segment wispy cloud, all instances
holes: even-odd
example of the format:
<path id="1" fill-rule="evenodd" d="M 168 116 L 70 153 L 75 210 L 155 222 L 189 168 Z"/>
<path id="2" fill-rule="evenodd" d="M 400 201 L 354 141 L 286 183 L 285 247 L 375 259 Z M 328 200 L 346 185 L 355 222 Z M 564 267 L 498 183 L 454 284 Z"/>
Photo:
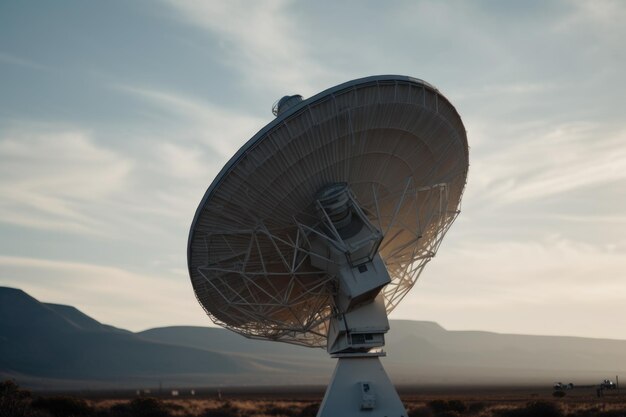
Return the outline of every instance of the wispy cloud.
<path id="1" fill-rule="evenodd" d="M 475 86 L 467 86 L 463 89 L 456 90 L 454 94 L 455 100 L 475 100 L 481 98 L 488 98 L 495 101 L 506 100 L 519 100 L 521 96 L 549 93 L 557 89 L 557 84 L 545 82 L 515 82 L 517 83 L 495 84 L 490 84 Z"/>
<path id="2" fill-rule="evenodd" d="M 614 46 L 621 45 L 620 39 L 614 37 L 620 32 L 624 31 L 623 22 L 626 17 L 626 10 L 622 1 L 616 0 L 609 0 L 592 3 L 582 0 L 571 2 L 573 7 L 571 13 L 564 16 L 554 25 L 553 30 L 556 32 L 570 32 L 583 30 L 587 36 L 590 32 L 594 38 L 600 38 L 604 41 Z"/>
<path id="3" fill-rule="evenodd" d="M 45 228 L 86 233 L 104 233 L 105 227 L 85 209 L 86 205 L 108 198 L 124 189 L 124 183 L 132 168 L 132 161 L 127 158 L 96 144 L 89 132 L 48 126 L 13 129 L 0 133 L 0 192 L 2 196 L 0 203 L 0 221 L 31 227 Z"/>
<path id="4" fill-rule="evenodd" d="M 159 121 L 153 126 L 146 126 L 134 136 L 143 135 L 150 140 L 135 136 L 134 140 L 145 144 L 140 160 L 141 165 L 135 178 L 140 185 L 137 193 L 143 197 L 135 204 L 142 209 L 175 221 L 186 228 L 189 222 L 188 218 L 181 218 L 181 212 L 192 216 L 195 210 L 195 206 L 214 177 L 235 152 L 263 126 L 267 123 L 267 119 L 256 118 L 241 111 L 232 110 L 201 99 L 176 92 L 144 87 L 114 84 L 114 88 L 140 101 L 144 112 L 154 112 L 154 118 Z"/>
<path id="5" fill-rule="evenodd" d="M 30 60 L 19 57 L 0 51 L 0 63 L 15 65 L 26 68 L 39 70 L 48 69 L 43 65 L 39 64 Z"/>
<path id="6" fill-rule="evenodd" d="M 224 2 L 210 2 L 194 0 L 171 1 L 167 0 L 168 4 L 179 12 L 186 21 L 205 29 L 216 35 L 220 39 L 222 47 L 221 60 L 244 78 L 247 84 L 255 88 L 273 87 L 283 91 L 298 91 L 306 95 L 314 92 L 314 85 L 310 80 L 326 76 L 331 73 L 330 68 L 311 59 L 307 53 L 309 46 L 298 30 L 297 20 L 291 16 L 288 9 L 292 2 L 283 0 L 275 0 L 252 2 L 239 0 Z"/>
<path id="7" fill-rule="evenodd" d="M 477 242 L 461 247 L 447 247 L 429 264 L 417 285 L 393 314 L 394 318 L 406 318 L 418 316 L 425 319 L 434 319 L 451 328 L 472 328 L 474 323 L 481 323 L 482 329 L 509 332 L 582 335 L 601 337 L 625 337 L 622 330 L 626 323 L 622 305 L 624 276 L 626 269 L 626 246 L 619 248 L 601 248 L 581 242 L 573 242 L 558 236 L 548 236 L 541 240 L 533 242 L 506 241 L 490 242 Z M 585 326 L 598 319 L 598 311 L 611 311 L 612 323 L 592 328 Z"/>
<path id="8" fill-rule="evenodd" d="M 547 197 L 565 193 L 582 188 L 597 186 L 626 179 L 626 131 L 621 129 L 613 130 L 604 126 L 591 123 L 577 123 L 549 127 L 547 131 L 539 131 L 532 129 L 518 136 L 514 142 L 508 141 L 506 146 L 494 146 L 494 151 L 480 154 L 473 161 L 472 176 L 474 192 L 501 204 L 507 204 Z"/>
<path id="9" fill-rule="evenodd" d="M 133 330 L 142 330 L 149 326 L 157 326 L 167 324 L 183 324 L 194 323 L 208 325 L 210 322 L 198 304 L 194 302 L 191 284 L 182 271 L 177 274 L 169 273 L 167 277 L 134 272 L 117 267 L 77 262 L 21 257 L 0 256 L 0 268 L 3 272 L 0 278 L 0 285 L 16 287 L 24 290 L 41 301 L 66 304 L 76 306 L 87 314 L 106 323 Z"/>
<path id="10" fill-rule="evenodd" d="M 166 114 L 173 123 L 169 124 L 170 130 L 163 132 L 163 124 L 156 128 L 161 132 L 159 139 L 169 141 L 171 146 L 183 146 L 203 144 L 210 146 L 209 150 L 218 152 L 220 158 L 227 158 L 268 121 L 247 115 L 239 111 L 229 110 L 215 104 L 174 92 L 151 88 L 125 85 L 115 85 L 112 87 L 142 100 L 149 105 L 159 109 Z M 186 151 L 188 156 L 194 151 Z M 164 122 L 165 128 L 169 125 Z"/>
<path id="11" fill-rule="evenodd" d="M 205 153 L 196 148 L 185 147 L 172 143 L 159 143 L 156 148 L 162 162 L 165 170 L 173 175 L 182 179 L 189 179 L 206 178 L 212 170 L 206 162 L 207 157 Z"/>

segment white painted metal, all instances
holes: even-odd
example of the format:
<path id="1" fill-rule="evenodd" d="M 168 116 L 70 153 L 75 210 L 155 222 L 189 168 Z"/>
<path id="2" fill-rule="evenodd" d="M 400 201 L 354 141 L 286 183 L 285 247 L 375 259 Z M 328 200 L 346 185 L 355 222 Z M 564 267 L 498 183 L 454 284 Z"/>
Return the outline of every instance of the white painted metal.
<path id="1" fill-rule="evenodd" d="M 291 100 L 290 107 L 276 112 L 279 116 L 250 140 L 227 164 L 208 189 L 196 213 L 189 236 L 188 262 L 191 279 L 197 298 L 214 322 L 246 336 L 320 347 L 326 347 L 331 318 L 336 313 L 337 274 L 314 266 L 313 258 L 320 262 L 320 253 L 311 243 L 324 238 L 341 248 L 341 239 L 321 233 L 316 198 L 318 192 L 330 183 L 348 183 L 363 213 L 382 235 L 378 253 L 388 272 L 390 283 L 382 289 L 386 311 L 390 312 L 415 283 L 425 265 L 435 254 L 445 233 L 457 216 L 468 167 L 468 148 L 464 127 L 454 107 L 433 87 L 423 81 L 404 76 L 377 76 L 353 81 L 334 87 L 306 100 Z M 329 265 L 337 262 L 329 256 L 323 260 Z"/>
<path id="2" fill-rule="evenodd" d="M 385 343 L 384 334 L 389 331 L 389 323 L 385 309 L 384 298 L 380 293 L 374 301 L 360 306 L 347 312 L 342 312 L 332 316 L 330 320 L 327 347 L 327 351 L 331 354 L 356 351 L 367 352 L 377 348 L 382 348 Z"/>
<path id="3" fill-rule="evenodd" d="M 407 413 L 394 387 L 383 368 L 378 356 L 360 356 L 358 357 L 340 357 L 338 361 L 330 383 L 327 389 L 319 411 L 317 415 L 319 417 L 406 417 Z"/>

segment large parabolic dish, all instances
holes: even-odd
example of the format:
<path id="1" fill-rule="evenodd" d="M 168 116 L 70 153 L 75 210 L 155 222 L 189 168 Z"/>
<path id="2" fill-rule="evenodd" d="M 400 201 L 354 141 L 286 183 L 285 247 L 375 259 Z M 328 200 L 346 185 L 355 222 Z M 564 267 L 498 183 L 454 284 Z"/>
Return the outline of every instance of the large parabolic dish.
<path id="1" fill-rule="evenodd" d="M 330 184 L 347 183 L 369 221 L 382 232 L 383 238 L 378 249 L 392 281 L 382 290 L 387 312 L 391 311 L 414 285 L 426 263 L 434 256 L 444 235 L 458 214 L 468 169 L 468 147 L 465 129 L 458 113 L 449 101 L 430 84 L 411 77 L 390 75 L 362 78 L 336 86 L 305 100 L 297 96 L 282 100 L 276 109 L 277 117 L 249 140 L 225 166 L 207 190 L 194 217 L 188 243 L 188 265 L 192 283 L 198 300 L 214 322 L 246 336 L 320 347 L 326 347 L 330 319 L 335 309 L 336 277 L 311 265 L 311 241 L 321 221 L 315 205 L 319 191 Z"/>

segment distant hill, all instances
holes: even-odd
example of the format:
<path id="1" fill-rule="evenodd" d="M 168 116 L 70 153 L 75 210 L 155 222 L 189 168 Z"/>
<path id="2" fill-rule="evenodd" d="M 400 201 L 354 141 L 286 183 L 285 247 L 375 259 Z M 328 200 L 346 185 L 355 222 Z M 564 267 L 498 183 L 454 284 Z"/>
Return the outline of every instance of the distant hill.
<path id="1" fill-rule="evenodd" d="M 236 382 L 236 377 L 255 375 L 270 368 L 261 361 L 189 346 L 183 346 L 147 340 L 136 334 L 101 324 L 72 307 L 41 303 L 20 290 L 0 287 L 0 378 L 13 377 L 27 385 L 35 387 L 88 387 L 139 386 L 165 379 L 176 383 L 205 381 L 212 384 Z"/>
<path id="2" fill-rule="evenodd" d="M 70 306 L 42 303 L 20 290 L 0 286 L 0 378 L 15 378 L 20 383 L 31 388 L 86 389 L 157 386 L 161 382 L 166 386 L 325 384 L 329 380 L 335 362 L 321 349 L 313 349 L 281 343 L 251 340 L 221 328 L 184 326 L 157 328 L 135 333 L 103 324 Z M 503 384 L 550 383 L 556 380 L 578 383 L 592 383 L 626 371 L 626 341 L 569 337 L 535 336 L 501 334 L 477 331 L 448 331 L 433 322 L 393 320 L 385 349 L 389 356 L 382 361 L 395 383 L 403 384 Z"/>
<path id="3" fill-rule="evenodd" d="M 83 313 L 74 307 L 64 305 L 47 303 L 43 303 L 43 305 L 61 316 L 71 324 L 82 330 L 89 331 L 108 331 L 130 333 L 129 331 L 102 324 L 99 322 Z"/>
<path id="4" fill-rule="evenodd" d="M 431 383 L 480 383 L 484 384 L 497 383 L 525 384 L 530 383 L 547 383 L 560 380 L 574 381 L 580 384 L 596 383 L 605 378 L 611 378 L 626 371 L 626 341 L 575 337 L 502 334 L 480 331 L 448 331 L 434 323 L 399 320 L 392 322 L 392 330 L 388 334 L 386 367 L 401 380 L 408 383 L 413 382 L 417 374 L 427 375 Z"/>

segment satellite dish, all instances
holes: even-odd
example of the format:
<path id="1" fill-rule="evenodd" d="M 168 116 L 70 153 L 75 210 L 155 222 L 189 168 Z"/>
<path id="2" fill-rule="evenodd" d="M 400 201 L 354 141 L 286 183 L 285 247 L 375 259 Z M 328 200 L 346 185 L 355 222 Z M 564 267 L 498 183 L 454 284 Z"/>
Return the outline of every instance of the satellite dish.
<path id="1" fill-rule="evenodd" d="M 193 220 L 188 243 L 188 267 L 195 294 L 210 318 L 217 324 L 250 338 L 271 340 L 324 348 L 339 361 L 318 416 L 360 416 L 372 409 L 385 415 L 406 416 L 406 412 L 379 361 L 389 325 L 387 316 L 414 285 L 427 262 L 435 255 L 443 237 L 457 216 L 468 170 L 468 145 L 463 122 L 452 104 L 431 85 L 421 80 L 405 76 L 387 75 L 352 80 L 324 91 L 304 101 L 300 95 L 284 96 L 271 109 L 276 118 L 250 139 L 221 170 L 204 195 Z"/>

